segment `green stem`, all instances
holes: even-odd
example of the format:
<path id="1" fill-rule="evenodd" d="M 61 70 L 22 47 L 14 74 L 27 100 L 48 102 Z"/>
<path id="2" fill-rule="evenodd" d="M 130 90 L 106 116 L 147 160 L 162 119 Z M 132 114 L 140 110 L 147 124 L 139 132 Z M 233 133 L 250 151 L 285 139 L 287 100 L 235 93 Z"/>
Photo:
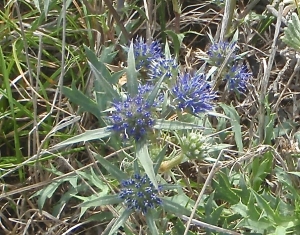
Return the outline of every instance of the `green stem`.
<path id="1" fill-rule="evenodd" d="M 180 155 L 175 156 L 173 159 L 162 162 L 162 164 L 160 166 L 159 171 L 162 172 L 166 172 L 177 166 L 182 163 L 183 158 L 183 154 L 178 154 Z"/>

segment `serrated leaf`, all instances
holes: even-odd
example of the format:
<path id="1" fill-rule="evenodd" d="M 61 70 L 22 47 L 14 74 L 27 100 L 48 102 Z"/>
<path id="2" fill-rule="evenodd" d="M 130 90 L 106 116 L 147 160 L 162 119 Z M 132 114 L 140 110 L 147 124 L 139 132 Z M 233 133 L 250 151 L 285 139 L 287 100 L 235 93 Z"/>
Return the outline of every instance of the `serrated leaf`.
<path id="1" fill-rule="evenodd" d="M 119 228 L 120 227 L 126 222 L 132 212 L 129 210 L 124 210 L 124 211 L 116 220 L 109 233 L 109 235 L 111 235 L 115 233 Z"/>
<path id="2" fill-rule="evenodd" d="M 81 184 L 75 188 L 71 188 L 61 196 L 58 202 L 53 206 L 52 213 L 50 213 L 54 216 L 58 218 L 60 213 L 61 213 L 62 209 L 73 196 L 74 195 L 81 191 L 86 190 L 86 185 Z"/>
<path id="3" fill-rule="evenodd" d="M 274 139 L 274 126 L 275 118 L 275 114 L 270 114 L 267 116 L 268 122 L 266 125 L 265 130 L 265 135 L 264 144 L 271 145 L 273 144 L 271 144 L 273 137 Z"/>
<path id="4" fill-rule="evenodd" d="M 82 217 L 87 210 L 91 207 L 96 206 L 100 203 L 107 205 L 110 204 L 116 204 L 121 203 L 122 200 L 115 202 L 111 200 L 112 201 L 107 201 L 105 198 L 107 195 L 105 195 L 105 192 L 100 192 L 96 194 L 92 194 L 92 195 L 87 197 L 76 195 L 72 195 L 73 197 L 78 198 L 78 199 L 83 201 L 84 202 L 76 207 L 80 207 L 80 213 L 79 217 Z M 94 204 L 90 205 L 83 205 L 81 204 L 85 203 L 87 202 L 91 202 Z M 109 197 L 118 197 L 118 195 L 109 195 Z M 100 199 L 103 198 L 105 199 L 103 200 L 105 201 L 98 202 L 99 198 Z M 106 204 L 107 202 L 108 204 Z"/>
<path id="5" fill-rule="evenodd" d="M 89 49 L 88 47 L 84 46 L 86 55 L 88 60 L 103 76 L 103 78 L 104 76 L 109 83 L 110 81 L 111 75 L 109 71 L 105 65 L 103 61 L 99 61 L 98 57 L 96 56 L 94 52 Z"/>
<path id="6" fill-rule="evenodd" d="M 230 119 L 229 117 L 223 114 L 215 112 L 216 111 L 209 111 L 208 110 L 207 115 L 211 115 L 212 116 L 221 118 Z"/>
<path id="7" fill-rule="evenodd" d="M 168 145 L 165 145 L 163 149 L 161 150 L 156 159 L 156 162 L 154 167 L 154 171 L 155 175 L 158 173 L 160 166 L 165 157 L 165 154 L 168 147 Z"/>
<path id="8" fill-rule="evenodd" d="M 77 175 L 69 177 L 68 176 L 68 181 L 72 186 L 74 188 L 78 187 L 77 186 L 78 179 Z"/>
<path id="9" fill-rule="evenodd" d="M 291 18 L 293 26 L 293 28 L 295 32 L 295 34 L 299 36 L 300 31 L 299 26 L 300 28 L 300 23 L 298 15 L 294 12 L 293 11 Z"/>
<path id="10" fill-rule="evenodd" d="M 164 54 L 166 59 L 171 59 L 172 58 L 169 46 L 168 41 L 166 41 L 164 50 Z"/>
<path id="11" fill-rule="evenodd" d="M 271 152 L 266 152 L 264 155 L 263 161 L 262 159 L 257 158 L 252 161 L 251 171 L 252 169 L 251 178 L 252 183 L 253 181 L 252 189 L 256 191 L 258 191 L 263 183 L 265 178 L 272 172 L 273 158 L 273 156 Z"/>
<path id="12" fill-rule="evenodd" d="M 151 106 L 154 102 L 155 98 L 156 98 L 159 91 L 161 85 L 164 79 L 166 74 L 164 74 L 156 83 L 156 84 L 153 89 L 152 91 L 147 98 L 147 101 Z"/>
<path id="13" fill-rule="evenodd" d="M 150 209 L 147 213 L 146 218 L 146 222 L 148 226 L 150 233 L 150 234 L 154 235 L 158 235 L 159 233 L 157 227 L 155 223 L 155 219 L 153 214 L 151 210 Z"/>
<path id="14" fill-rule="evenodd" d="M 108 161 L 104 158 L 97 154 L 94 154 L 95 157 L 102 166 L 113 176 L 120 182 L 123 180 L 128 178 L 127 174 L 126 174 L 122 171 L 116 166 L 114 165 L 109 161 Z"/>
<path id="15" fill-rule="evenodd" d="M 101 118 L 101 114 L 99 110 L 98 109 L 98 105 L 92 100 L 85 95 L 76 88 L 74 84 L 72 84 L 71 88 L 67 87 L 63 87 L 62 90 L 63 94 L 69 98 L 72 102 L 79 106 L 81 110 L 92 113 L 95 116 L 99 119 Z"/>
<path id="16" fill-rule="evenodd" d="M 272 225 L 271 226 L 270 222 L 263 220 L 265 221 L 259 220 L 252 220 L 247 218 L 247 219 L 242 220 L 238 225 L 240 227 L 247 228 L 252 230 L 257 233 L 251 233 L 255 235 L 260 235 L 265 233 Z"/>
<path id="17" fill-rule="evenodd" d="M 78 207 L 86 207 L 86 208 L 102 206 L 109 205 L 118 204 L 122 202 L 124 200 L 118 197 L 120 196 L 116 195 L 110 195 L 99 197 L 92 195 L 96 197 L 93 199 L 92 200 L 86 197 L 76 196 L 75 197 L 84 201 L 84 202 L 78 205 Z"/>
<path id="18" fill-rule="evenodd" d="M 136 68 L 134 55 L 133 42 L 131 42 L 130 47 L 128 53 L 128 58 L 127 60 L 128 66 L 126 70 L 127 80 L 128 93 L 132 96 L 133 96 L 137 95 L 138 91 L 138 86 L 137 73 Z"/>
<path id="19" fill-rule="evenodd" d="M 191 213 L 192 212 L 181 205 L 171 200 L 164 197 L 165 198 L 161 198 L 162 202 L 162 207 L 163 207 L 165 211 L 169 212 L 170 214 L 181 215 L 185 215 L 189 216 Z"/>
<path id="20" fill-rule="evenodd" d="M 109 127 L 103 127 L 105 128 L 101 128 L 93 130 L 88 130 L 85 132 L 79 135 L 72 137 L 53 146 L 55 149 L 55 147 L 59 147 L 76 143 L 89 141 L 92 140 L 104 138 L 110 136 L 112 133 L 112 131 L 107 128 Z"/>
<path id="21" fill-rule="evenodd" d="M 176 120 L 174 121 L 172 120 L 171 122 L 170 120 L 158 119 L 153 127 L 154 128 L 160 130 L 164 130 L 162 129 L 169 130 L 183 130 L 200 129 L 204 129 L 204 128 L 194 124 L 190 123 L 183 122 L 177 121 Z"/>
<path id="22" fill-rule="evenodd" d="M 106 79 L 98 69 L 90 62 L 88 62 L 90 67 L 92 71 L 95 76 L 96 80 L 97 78 L 99 82 L 102 87 L 102 88 L 106 93 L 108 95 L 112 97 L 112 99 L 120 100 L 121 99 L 119 94 L 114 90 L 112 86 Z"/>
<path id="23" fill-rule="evenodd" d="M 215 189 L 215 197 L 218 199 L 224 200 L 230 203 L 231 204 L 236 204 L 238 203 L 240 198 L 239 197 L 233 190 L 231 187 L 231 182 L 230 184 L 229 179 L 226 173 L 220 172 L 219 171 L 218 177 L 219 178 L 213 181 L 213 186 Z"/>
<path id="24" fill-rule="evenodd" d="M 137 158 L 140 162 L 149 178 L 156 188 L 158 188 L 158 184 L 156 178 L 155 171 L 154 173 L 153 163 L 150 157 L 148 150 L 148 146 L 146 142 L 144 141 L 138 141 L 136 144 L 136 156 Z"/>
<path id="25" fill-rule="evenodd" d="M 93 168 L 90 169 L 91 173 L 90 175 L 91 181 L 91 183 L 96 186 L 96 187 L 102 191 L 102 193 L 107 194 L 108 194 L 109 190 L 109 188 L 106 183 L 105 183 L 100 179 L 99 174 L 96 174 L 93 169 Z"/>
<path id="26" fill-rule="evenodd" d="M 51 198 L 53 194 L 57 189 L 62 182 L 55 181 L 43 189 L 42 190 L 39 195 L 38 202 L 38 206 L 41 211 L 43 207 L 47 198 Z"/>
<path id="27" fill-rule="evenodd" d="M 220 104 L 220 105 L 223 109 L 226 115 L 231 118 L 230 120 L 232 127 L 232 128 L 234 135 L 235 141 L 238 149 L 241 153 L 243 150 L 242 134 L 240 122 L 240 118 L 237 112 L 233 106 L 229 106 L 225 104 Z"/>
<path id="28" fill-rule="evenodd" d="M 275 213 L 268 202 L 260 195 L 253 190 L 251 190 L 254 195 L 256 199 L 256 201 L 258 205 L 263 211 L 263 213 L 265 213 L 268 219 L 270 219 L 274 222 L 276 217 Z"/>
<path id="29" fill-rule="evenodd" d="M 182 187 L 177 187 L 178 194 L 175 195 L 171 197 L 168 197 L 166 198 L 177 204 L 182 206 L 186 209 L 190 211 L 194 210 L 193 209 L 194 204 L 195 206 L 195 201 L 189 197 L 183 192 Z M 172 188 L 170 184 L 170 187 L 164 186 L 163 187 L 164 190 L 168 190 L 168 188 Z M 176 187 L 174 187 L 173 190 L 176 189 Z M 176 185 L 179 186 L 181 185 Z"/>
<path id="30" fill-rule="evenodd" d="M 182 220 L 176 220 L 176 223 L 174 223 L 174 227 L 172 229 L 172 233 L 170 234 L 175 235 L 180 235 L 185 233 L 185 224 L 183 224 Z M 187 235 L 197 235 L 198 233 L 190 231 L 188 231 Z"/>
<path id="31" fill-rule="evenodd" d="M 59 180 L 54 181 L 50 184 L 44 188 L 40 190 L 31 196 L 30 199 L 36 196 L 40 197 L 38 199 L 38 206 L 41 211 L 43 207 L 47 198 L 51 198 L 52 197 L 54 193 L 61 184 L 65 182 L 70 182 L 72 186 L 78 187 L 77 186 L 77 180 L 78 176 L 74 176 L 68 176 L 63 178 Z"/>
<path id="32" fill-rule="evenodd" d="M 125 72 L 124 68 L 123 70 L 121 70 L 112 74 L 110 80 L 110 82 L 114 84 L 117 83 L 124 74 Z"/>
<path id="33" fill-rule="evenodd" d="M 300 36 L 298 32 L 299 31 L 296 31 L 294 26 L 292 22 L 291 21 L 291 26 L 287 32 L 287 33 L 292 40 L 292 41 L 298 45 L 300 44 Z"/>
<path id="34" fill-rule="evenodd" d="M 164 191 L 165 190 L 178 190 L 182 188 L 180 185 L 174 184 L 161 184 L 161 185 Z"/>
<path id="35" fill-rule="evenodd" d="M 208 150 L 207 149 L 207 153 L 211 153 L 216 151 L 220 151 L 224 149 L 227 149 L 233 146 L 234 145 L 226 144 L 218 144 L 210 146 Z"/>
<path id="36" fill-rule="evenodd" d="M 90 214 L 88 218 L 86 218 L 86 221 L 94 221 L 98 223 L 101 222 L 106 222 L 112 220 L 114 218 L 112 212 L 108 211 L 99 211 L 98 213 L 91 215 Z"/>
<path id="37" fill-rule="evenodd" d="M 98 60 L 104 63 L 110 64 L 118 53 L 119 52 L 115 50 L 116 45 L 114 44 L 111 45 L 107 47 L 104 47 L 101 51 L 101 53 Z"/>
<path id="38" fill-rule="evenodd" d="M 236 203 L 238 204 L 233 205 L 230 207 L 233 211 L 234 212 L 240 214 L 242 217 L 247 218 L 248 216 L 248 207 L 241 202 Z"/>
<path id="39" fill-rule="evenodd" d="M 298 17 L 296 13 L 292 13 L 291 19 L 288 23 L 288 25 L 284 30 L 284 35 L 282 38 L 283 41 L 289 46 L 297 50 L 300 50 L 300 32 L 299 28 L 300 22 Z"/>

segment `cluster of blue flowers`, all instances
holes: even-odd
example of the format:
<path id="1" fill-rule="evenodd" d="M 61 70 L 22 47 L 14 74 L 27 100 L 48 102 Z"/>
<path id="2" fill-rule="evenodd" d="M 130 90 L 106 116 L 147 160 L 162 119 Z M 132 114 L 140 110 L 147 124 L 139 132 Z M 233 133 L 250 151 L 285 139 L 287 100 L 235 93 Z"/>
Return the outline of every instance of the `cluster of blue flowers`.
<path id="1" fill-rule="evenodd" d="M 180 72 L 178 64 L 174 58 L 167 58 L 163 55 L 160 43 L 156 41 L 147 43 L 141 38 L 135 40 L 133 47 L 134 54 L 136 62 L 136 69 L 146 72 L 147 79 L 141 79 L 148 82 L 146 85 L 139 85 L 138 94 L 133 97 L 128 93 L 126 100 L 113 102 L 114 111 L 110 117 L 111 123 L 111 129 L 125 139 L 133 139 L 138 141 L 144 138 L 154 126 L 157 109 L 161 102 L 155 102 L 151 105 L 147 100 L 147 96 L 161 77 L 164 76 L 164 86 L 168 95 L 166 97 L 170 98 L 167 104 L 176 111 L 187 112 L 196 116 L 201 113 L 213 110 L 215 101 L 217 96 L 216 92 L 212 90 L 211 86 L 204 74 L 200 74 L 188 72 Z M 247 67 L 236 62 L 236 43 L 223 42 L 214 44 L 208 49 L 209 63 L 214 66 L 219 66 L 227 59 L 223 78 L 227 83 L 229 90 L 244 91 L 251 74 L 247 71 Z"/>
<path id="2" fill-rule="evenodd" d="M 136 96 L 132 97 L 128 94 L 124 101 L 116 101 L 112 103 L 114 110 L 110 117 L 111 121 L 111 125 L 110 129 L 117 133 L 119 133 L 123 139 L 128 139 L 132 138 L 138 141 L 142 139 L 147 133 L 147 131 L 151 129 L 155 122 L 153 109 L 156 107 L 156 103 L 150 105 L 146 98 L 147 93 L 151 90 L 152 86 L 146 85 L 140 85 Z"/>
<path id="3" fill-rule="evenodd" d="M 212 91 L 210 85 L 206 81 L 204 74 L 196 75 L 192 76 L 188 73 L 180 75 L 177 79 L 175 86 L 174 85 L 171 91 L 174 98 L 174 102 L 177 108 L 182 111 L 186 111 L 190 113 L 196 114 L 212 110 L 214 106 L 213 102 L 216 97 L 216 93 Z"/>
<path id="4" fill-rule="evenodd" d="M 218 42 L 220 43 L 215 43 L 211 45 L 207 53 L 208 55 L 208 61 L 211 65 L 219 67 L 225 62 L 225 66 L 223 76 L 223 80 L 227 82 L 227 86 L 229 90 L 233 91 L 244 92 L 246 89 L 247 83 L 252 75 L 248 71 L 246 66 L 238 62 L 236 52 L 236 43 L 222 42 Z"/>
<path id="5" fill-rule="evenodd" d="M 139 174 L 135 174 L 134 177 L 127 180 L 123 180 L 121 183 L 121 189 L 119 195 L 120 198 L 123 199 L 127 209 L 135 211 L 139 211 L 146 215 L 148 209 L 152 209 L 162 204 L 162 200 L 159 198 L 158 193 L 162 190 L 162 186 L 159 185 L 157 190 L 153 184 L 150 180 L 147 175 L 142 176 Z"/>
<path id="6" fill-rule="evenodd" d="M 231 67 L 228 70 L 224 77 L 225 80 L 228 81 L 228 85 L 230 90 L 232 90 L 245 91 L 247 84 L 252 75 L 248 71 L 247 67 L 245 65 L 237 64 L 236 64 Z"/>
<path id="7" fill-rule="evenodd" d="M 222 42 L 218 43 L 215 43 L 210 46 L 207 53 L 209 57 L 209 62 L 211 65 L 218 66 L 222 65 L 222 64 L 227 56 L 231 51 L 231 53 L 227 61 L 228 64 L 230 64 L 235 61 L 236 56 L 235 51 L 236 53 L 236 43 Z"/>
<path id="8" fill-rule="evenodd" d="M 169 59 L 161 57 L 159 58 L 151 61 L 148 71 L 148 75 L 152 80 L 161 78 L 164 74 L 166 78 L 167 79 L 171 79 L 172 77 L 176 77 L 178 74 L 178 65 L 175 59 L 171 58 Z"/>
<path id="9" fill-rule="evenodd" d="M 137 69 L 146 68 L 148 68 L 152 60 L 158 59 L 162 57 L 162 54 L 161 47 L 158 41 L 153 41 L 150 43 L 145 43 L 143 38 L 138 38 L 140 39 L 136 39 L 134 46 L 134 54 L 135 58 L 136 66 Z"/>

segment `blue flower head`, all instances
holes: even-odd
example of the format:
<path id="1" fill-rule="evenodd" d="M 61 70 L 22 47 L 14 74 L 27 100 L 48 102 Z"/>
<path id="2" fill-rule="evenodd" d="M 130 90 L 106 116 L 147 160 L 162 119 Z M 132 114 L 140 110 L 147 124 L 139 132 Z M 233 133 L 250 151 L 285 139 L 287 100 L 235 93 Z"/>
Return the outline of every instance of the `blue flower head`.
<path id="1" fill-rule="evenodd" d="M 189 112 L 193 114 L 197 114 L 203 112 L 209 111 L 213 109 L 213 102 L 216 97 L 216 93 L 212 91 L 210 86 L 206 80 L 203 74 L 192 76 L 188 72 L 180 75 L 177 79 L 175 86 L 173 87 L 171 91 L 174 98 L 175 107 L 180 110 Z"/>
<path id="2" fill-rule="evenodd" d="M 139 86 L 139 90 L 137 95 L 132 98 L 129 94 L 124 101 L 117 101 L 112 103 L 114 110 L 111 116 L 110 115 L 111 125 L 110 129 L 117 134 L 119 134 L 122 138 L 127 139 L 133 138 L 138 141 L 143 138 L 152 127 L 155 124 L 154 113 L 153 107 L 154 109 L 156 107 L 156 103 L 150 105 L 145 96 L 152 88 L 151 86 L 147 85 L 142 85 L 144 86 Z"/>
<path id="3" fill-rule="evenodd" d="M 175 59 L 157 58 L 159 59 L 153 60 L 152 60 L 149 66 L 148 72 L 148 76 L 152 79 L 157 79 L 161 78 L 164 74 L 166 74 L 165 77 L 166 79 L 170 79 L 173 77 L 177 77 L 178 75 L 178 65 Z"/>
<path id="4" fill-rule="evenodd" d="M 215 43 L 210 46 L 207 53 L 209 58 L 208 61 L 211 65 L 215 66 L 219 66 L 222 64 L 229 53 L 231 51 L 234 49 L 233 53 L 230 56 L 227 62 L 227 64 L 229 64 L 233 62 L 236 58 L 235 49 L 236 43 L 221 42 L 219 43 Z"/>
<path id="5" fill-rule="evenodd" d="M 153 41 L 150 43 L 146 43 L 142 37 L 138 38 L 140 39 L 136 39 L 133 45 L 134 53 L 136 64 L 136 69 L 147 68 L 149 67 L 150 62 L 154 59 L 161 58 L 162 56 L 161 47 L 159 42 L 157 41 Z"/>
<path id="6" fill-rule="evenodd" d="M 119 195 L 120 198 L 123 199 L 126 206 L 129 210 L 139 211 L 146 215 L 148 209 L 152 209 L 162 204 L 162 200 L 158 197 L 158 193 L 162 190 L 162 186 L 159 186 L 157 190 L 153 184 L 150 180 L 147 175 L 142 176 L 139 174 L 135 174 L 133 178 L 126 180 L 121 181 L 121 189 Z"/>
<path id="7" fill-rule="evenodd" d="M 248 81 L 252 76 L 252 74 L 248 72 L 248 70 L 246 66 L 237 64 L 229 68 L 228 72 L 225 74 L 224 79 L 227 83 L 229 90 L 244 91 L 246 90 L 247 83 Z"/>

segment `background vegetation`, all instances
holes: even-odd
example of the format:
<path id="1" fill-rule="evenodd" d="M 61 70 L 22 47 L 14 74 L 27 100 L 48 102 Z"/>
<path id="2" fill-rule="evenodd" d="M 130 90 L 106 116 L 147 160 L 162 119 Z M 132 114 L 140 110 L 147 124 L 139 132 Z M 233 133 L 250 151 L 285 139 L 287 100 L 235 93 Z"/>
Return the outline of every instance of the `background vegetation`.
<path id="1" fill-rule="evenodd" d="M 92 0 L 27 0 L 11 1 L 5 0 L 0 2 L 0 190 L 0 234 L 108 234 L 113 231 L 117 234 L 300 234 L 299 114 L 300 110 L 299 62 L 300 37 L 297 1 L 246 0 L 242 1 L 152 0 L 147 1 L 131 0 L 126 1 Z M 144 78 L 143 71 L 135 71 L 134 48 L 129 49 L 130 42 L 140 37 L 149 42 L 156 40 L 161 44 L 165 55 L 174 58 L 180 66 L 179 71 L 204 72 L 215 82 L 212 88 L 217 94 L 214 111 L 195 116 L 190 113 L 167 112 L 163 117 L 166 122 L 160 122 L 162 127 L 142 148 L 134 142 L 124 143 L 119 139 L 107 138 L 106 132 L 89 131 L 103 129 L 107 123 L 102 114 L 111 112 L 106 105 L 111 103 L 105 91 L 135 91 L 131 86 Z M 126 214 L 126 208 L 120 200 L 120 181 L 125 178 L 132 178 L 133 173 L 146 171 L 151 183 L 164 185 L 164 190 L 158 193 L 163 202 L 149 214 L 136 210 Z M 236 42 L 237 52 L 233 60 L 239 60 L 251 73 L 251 79 L 247 80 L 247 90 L 230 91 L 222 79 L 224 70 L 232 52 L 217 66 L 210 62 L 208 52 L 213 42 Z M 177 123 L 171 132 L 164 123 Z M 188 158 L 193 140 L 194 156 Z M 197 133 L 196 140 L 191 137 L 191 133 Z M 166 90 L 165 97 L 172 97 Z M 154 165 L 148 166 L 149 158 Z"/>

